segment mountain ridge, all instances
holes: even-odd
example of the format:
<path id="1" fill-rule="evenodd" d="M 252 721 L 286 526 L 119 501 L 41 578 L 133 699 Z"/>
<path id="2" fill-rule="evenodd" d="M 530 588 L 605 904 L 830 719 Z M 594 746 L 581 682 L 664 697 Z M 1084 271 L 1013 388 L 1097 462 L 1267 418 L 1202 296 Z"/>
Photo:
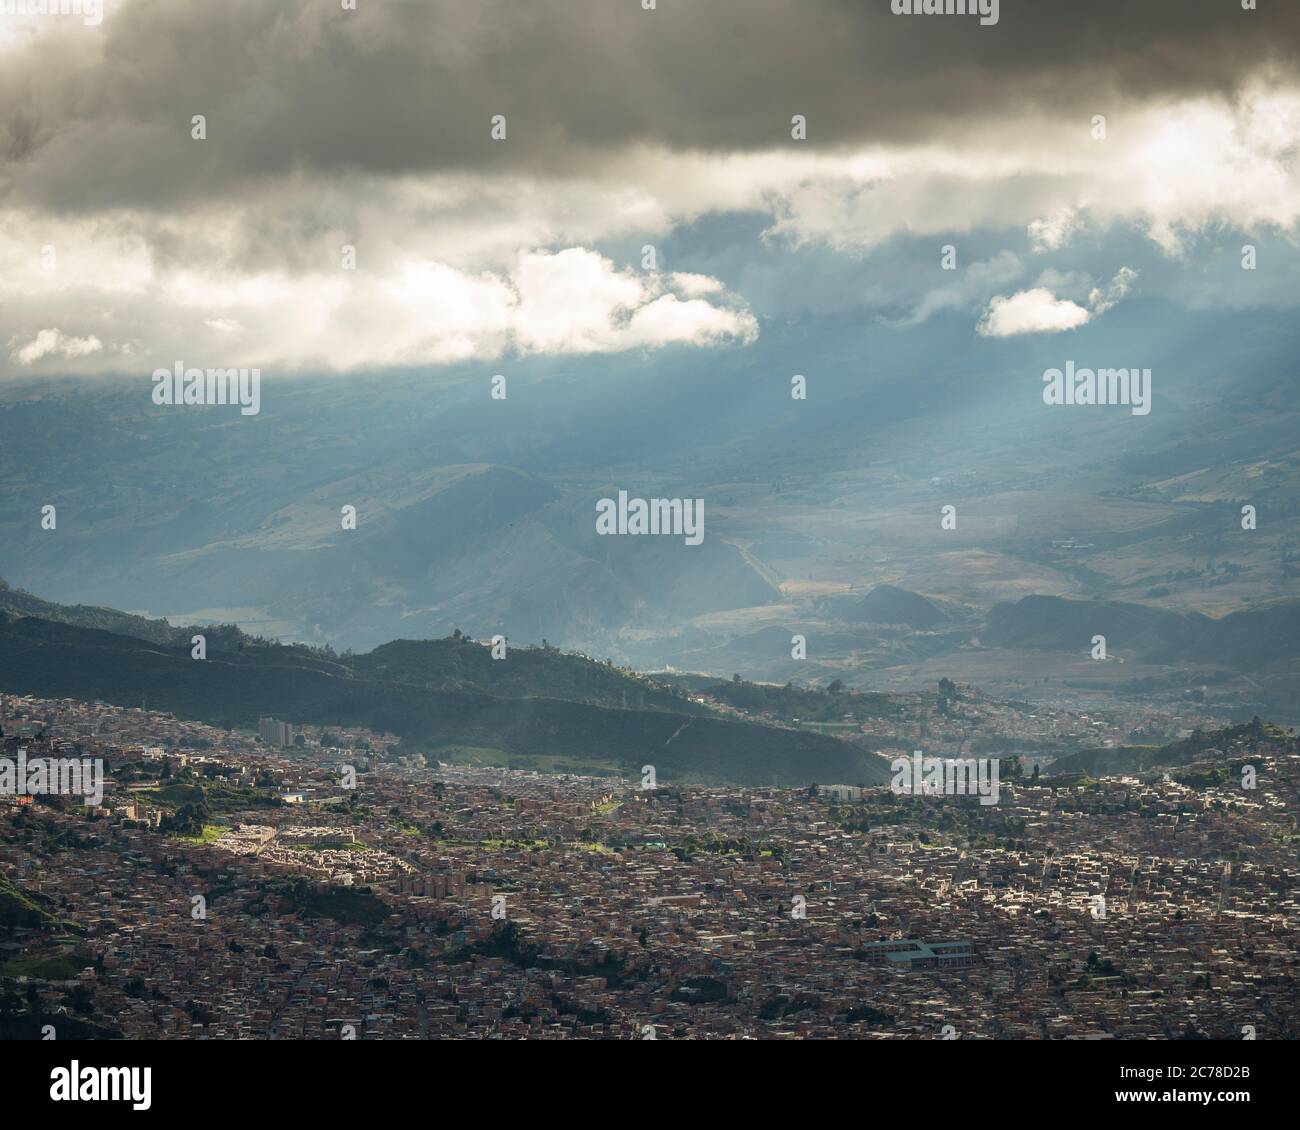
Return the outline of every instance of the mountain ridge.
<path id="1" fill-rule="evenodd" d="M 495 687 L 514 694 L 490 693 L 474 678 L 436 688 L 417 675 L 434 673 L 385 663 L 382 679 L 372 656 L 334 656 L 302 647 L 253 642 L 231 650 L 216 650 L 203 660 L 191 659 L 188 644 L 170 645 L 37 618 L 0 618 L 0 686 L 13 693 L 134 705 L 146 699 L 151 707 L 224 727 L 252 727 L 260 716 L 272 715 L 292 723 L 363 726 L 399 735 L 401 751 L 449 757 L 462 747 L 496 751 L 504 760 L 557 759 L 570 768 L 638 773 L 643 764 L 654 764 L 663 779 L 790 785 L 832 780 L 876 784 L 887 778 L 884 763 L 861 748 L 823 735 L 715 714 L 672 689 L 618 671 L 601 685 L 594 661 L 542 649 L 511 649 L 504 660 L 483 659 L 488 649 L 466 637 L 444 641 L 414 641 L 424 660 L 463 649 L 465 671 L 500 671 L 514 659 L 539 666 L 533 677 Z M 595 698 L 609 699 L 617 686 L 653 704 L 625 708 L 608 701 L 580 701 L 544 694 L 548 670 L 557 666 L 573 675 L 565 686 L 572 694 L 577 670 L 585 671 Z M 396 653 L 391 647 L 379 655 L 391 660 Z"/>

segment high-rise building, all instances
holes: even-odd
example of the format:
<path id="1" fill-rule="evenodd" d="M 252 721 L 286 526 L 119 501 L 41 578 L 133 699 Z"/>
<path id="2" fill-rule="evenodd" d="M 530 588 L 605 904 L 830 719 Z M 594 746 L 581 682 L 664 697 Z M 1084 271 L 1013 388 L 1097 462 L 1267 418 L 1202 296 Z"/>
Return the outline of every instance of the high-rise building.
<path id="1" fill-rule="evenodd" d="M 292 744 L 294 736 L 293 728 L 290 724 L 269 718 L 260 718 L 258 725 L 258 736 L 265 743 L 276 746 L 288 746 Z"/>

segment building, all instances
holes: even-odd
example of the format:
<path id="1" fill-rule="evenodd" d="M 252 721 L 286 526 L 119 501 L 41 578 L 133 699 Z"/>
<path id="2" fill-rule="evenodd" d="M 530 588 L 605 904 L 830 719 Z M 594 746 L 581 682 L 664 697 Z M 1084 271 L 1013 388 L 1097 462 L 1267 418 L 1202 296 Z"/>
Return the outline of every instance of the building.
<path id="1" fill-rule="evenodd" d="M 887 963 L 896 968 L 917 969 L 942 969 L 970 967 L 978 962 L 973 943 L 966 941 L 945 941 L 929 943 L 915 939 L 898 939 L 863 944 L 861 948 L 867 956 L 867 960 L 883 964 Z"/>
<path id="2" fill-rule="evenodd" d="M 258 725 L 258 736 L 264 743 L 275 746 L 288 746 L 293 744 L 294 736 L 293 728 L 290 724 L 269 718 L 260 718 Z"/>

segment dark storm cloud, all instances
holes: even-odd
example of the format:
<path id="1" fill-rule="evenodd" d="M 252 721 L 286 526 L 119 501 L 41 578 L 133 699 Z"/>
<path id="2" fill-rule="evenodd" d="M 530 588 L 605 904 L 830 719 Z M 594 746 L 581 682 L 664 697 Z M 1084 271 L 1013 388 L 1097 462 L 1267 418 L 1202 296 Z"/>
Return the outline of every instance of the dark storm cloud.
<path id="1" fill-rule="evenodd" d="M 1112 113 L 1165 96 L 1232 92 L 1264 65 L 1293 74 L 1300 45 L 1300 3 L 1268 4 L 1246 12 L 1233 0 L 1002 0 L 998 25 L 986 27 L 970 16 L 894 16 L 887 0 L 664 0 L 646 12 L 637 0 L 430 0 L 406 3 L 360 0 L 354 13 L 332 0 L 122 0 L 97 28 L 68 25 L 0 58 L 0 189 L 15 202 L 58 208 L 169 206 L 297 172 L 308 178 L 354 171 L 395 175 L 442 170 L 563 175 L 593 168 L 630 143 L 722 153 L 790 144 L 790 115 L 807 115 L 810 148 L 947 138 L 1025 112 Z M 494 113 L 508 116 L 508 141 L 492 142 L 488 122 Z M 190 140 L 192 114 L 207 115 L 208 141 Z"/>

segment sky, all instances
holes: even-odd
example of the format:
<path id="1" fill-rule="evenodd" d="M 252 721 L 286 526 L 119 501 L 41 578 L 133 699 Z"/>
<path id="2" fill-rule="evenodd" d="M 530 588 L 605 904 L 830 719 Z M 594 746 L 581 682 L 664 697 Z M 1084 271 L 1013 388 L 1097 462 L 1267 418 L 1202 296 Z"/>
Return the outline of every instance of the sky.
<path id="1" fill-rule="evenodd" d="M 0 378 L 149 373 L 158 366 L 259 366 L 268 376 L 480 364 L 495 371 L 528 356 L 648 355 L 664 349 L 748 349 L 761 366 L 765 337 L 784 322 L 834 313 L 903 332 L 940 315 L 962 318 L 972 339 L 1069 336 L 1143 297 L 1187 308 L 1291 311 L 1299 298 L 1300 4 L 1263 0 L 1256 11 L 1231 0 L 1002 0 L 996 25 L 963 15 L 896 15 L 889 0 L 657 0 L 537 0 L 506 2 L 347 0 L 107 0 L 101 14 L 11 14 L 7 0 L 0 24 Z"/>

